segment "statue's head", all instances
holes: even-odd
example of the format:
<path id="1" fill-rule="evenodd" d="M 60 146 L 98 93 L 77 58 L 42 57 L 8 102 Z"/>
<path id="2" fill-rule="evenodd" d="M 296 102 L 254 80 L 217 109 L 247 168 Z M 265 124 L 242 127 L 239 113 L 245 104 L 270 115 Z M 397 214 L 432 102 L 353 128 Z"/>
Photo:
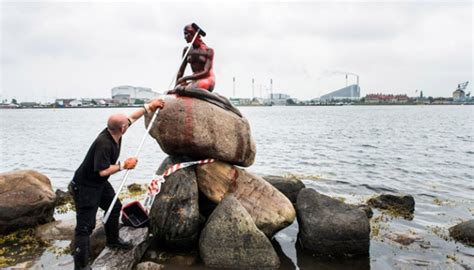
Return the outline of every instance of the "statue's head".
<path id="1" fill-rule="evenodd" d="M 184 28 L 184 33 L 185 39 L 188 43 L 192 41 L 193 38 L 197 31 L 199 31 L 199 32 L 198 36 L 206 36 L 206 33 L 196 24 L 194 23 L 193 23 L 186 25 Z"/>

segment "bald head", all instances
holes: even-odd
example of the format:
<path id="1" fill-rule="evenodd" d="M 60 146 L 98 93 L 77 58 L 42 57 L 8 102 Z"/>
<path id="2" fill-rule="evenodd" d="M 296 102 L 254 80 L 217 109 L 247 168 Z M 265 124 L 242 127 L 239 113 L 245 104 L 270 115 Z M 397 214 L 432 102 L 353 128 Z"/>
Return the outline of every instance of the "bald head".
<path id="1" fill-rule="evenodd" d="M 121 130 L 124 126 L 124 128 L 128 127 L 128 119 L 126 115 L 122 114 L 114 114 L 109 117 L 107 124 L 108 129 L 113 133 L 121 133 Z"/>

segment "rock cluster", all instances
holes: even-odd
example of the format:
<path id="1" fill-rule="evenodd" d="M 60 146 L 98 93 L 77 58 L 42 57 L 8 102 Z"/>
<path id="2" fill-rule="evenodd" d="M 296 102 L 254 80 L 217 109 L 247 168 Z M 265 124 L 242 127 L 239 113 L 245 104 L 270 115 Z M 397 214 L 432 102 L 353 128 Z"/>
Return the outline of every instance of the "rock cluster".
<path id="1" fill-rule="evenodd" d="M 145 260 L 138 265 L 147 249 L 150 254 L 158 251 L 149 246 L 181 251 L 197 249 L 202 260 L 206 266 L 218 268 L 263 269 L 278 269 L 281 265 L 277 250 L 270 240 L 276 233 L 293 223 L 297 217 L 299 227 L 297 249 L 319 257 L 352 257 L 367 258 L 363 265 L 369 265 L 370 228 L 369 219 L 373 214 L 369 206 L 413 214 L 415 202 L 412 196 L 381 195 L 368 201 L 368 205 L 353 206 L 321 194 L 313 189 L 308 189 L 299 179 L 274 176 L 259 177 L 238 166 L 250 167 L 255 160 L 256 150 L 248 122 L 245 118 L 199 99 L 178 96 L 167 97 L 165 108 L 161 111 L 153 124 L 150 133 L 169 156 L 162 162 L 157 171 L 158 176 L 175 164 L 199 159 L 214 158 L 214 162 L 181 169 L 167 177 L 150 210 L 150 228 L 135 229 L 122 226 L 120 233 L 122 238 L 133 241 L 135 247 L 129 251 L 116 251 L 105 248 L 105 238 L 103 226 L 97 226 L 91 238 L 92 256 L 98 256 L 92 267 L 99 269 L 162 269 L 163 265 L 154 263 L 155 259 Z M 53 220 L 54 207 L 70 200 L 69 194 L 58 191 L 54 194 L 48 177 L 34 171 L 19 171 L 0 174 L 0 232 L 8 230 L 13 226 L 30 227 Z M 74 221 L 59 221 L 40 226 L 36 230 L 36 236 L 46 241 L 57 240 L 73 240 Z M 473 220 L 452 227 L 450 231 L 452 237 L 469 245 L 473 243 Z M 151 115 L 146 115 L 145 125 L 150 125 Z M 193 264 L 197 259 L 192 258 L 184 264 Z M 141 188 L 130 186 L 136 190 Z"/>
<path id="2" fill-rule="evenodd" d="M 155 240 L 174 250 L 187 250 L 198 246 L 202 259 L 207 266 L 218 267 L 230 267 L 279 268 L 279 259 L 269 240 L 276 232 L 291 224 L 296 217 L 295 209 L 287 197 L 262 178 L 234 165 L 249 166 L 253 164 L 256 152 L 255 142 L 251 136 L 249 123 L 246 119 L 207 102 L 195 98 L 170 96 L 166 100 L 166 107 L 161 110 L 152 127 L 150 133 L 157 141 L 163 150 L 170 156 L 163 161 L 156 173 L 159 175 L 176 163 L 199 159 L 214 158 L 216 162 L 181 169 L 167 177 L 150 210 L 150 232 Z M 151 115 L 146 115 L 146 125 L 150 123 Z"/>

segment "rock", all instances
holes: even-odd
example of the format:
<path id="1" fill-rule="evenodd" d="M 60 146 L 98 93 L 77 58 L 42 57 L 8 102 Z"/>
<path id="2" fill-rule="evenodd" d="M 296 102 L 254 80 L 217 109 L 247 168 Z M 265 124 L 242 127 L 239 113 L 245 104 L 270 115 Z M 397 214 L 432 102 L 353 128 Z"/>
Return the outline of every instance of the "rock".
<path id="1" fill-rule="evenodd" d="M 164 269 L 164 266 L 160 264 L 155 263 L 155 262 L 154 262 L 149 261 L 140 263 L 136 266 L 136 270 L 159 270 Z"/>
<path id="2" fill-rule="evenodd" d="M 8 269 L 15 270 L 21 270 L 26 269 L 24 270 L 31 269 L 34 265 L 34 261 L 27 261 L 25 262 L 24 262 L 17 264 L 14 266 L 8 268 Z"/>
<path id="3" fill-rule="evenodd" d="M 199 190 L 199 200 L 198 198 L 199 204 L 199 211 L 202 216 L 206 219 L 209 217 L 217 206 L 218 204 L 214 202 L 207 198 L 207 196 Z"/>
<path id="4" fill-rule="evenodd" d="M 267 176 L 263 176 L 263 179 L 270 183 L 270 184 L 276 188 L 288 198 L 292 203 L 296 203 L 296 199 L 298 194 L 301 189 L 305 188 L 305 186 L 303 182 L 299 179 L 295 178 L 288 178 L 280 176 L 269 175 Z"/>
<path id="5" fill-rule="evenodd" d="M 385 237 L 395 242 L 405 246 L 412 244 L 413 242 L 421 240 L 421 237 L 418 236 L 412 233 L 411 234 L 405 233 L 388 233 L 390 234 L 386 234 Z"/>
<path id="6" fill-rule="evenodd" d="M 414 211 L 415 206 L 415 202 L 413 196 L 409 195 L 403 195 L 403 196 L 387 194 L 382 194 L 377 197 L 369 199 L 367 202 L 368 205 L 379 209 L 389 210 L 392 214 L 397 215 L 403 216 L 407 218 L 411 219 Z"/>
<path id="7" fill-rule="evenodd" d="M 150 232 L 157 240 L 162 242 L 167 246 L 174 249 L 188 249 L 197 244 L 199 231 L 199 220 L 198 189 L 194 167 L 188 167 L 179 170 L 166 178 L 166 182 L 162 184 L 160 193 L 157 195 L 150 211 Z M 182 158 L 168 157 L 163 162 L 156 174 L 161 174 L 170 166 L 179 162 L 186 161 Z"/>
<path id="8" fill-rule="evenodd" d="M 32 227 L 49 222 L 53 220 L 54 208 L 56 196 L 52 189 L 50 181 L 46 176 L 38 172 L 31 170 L 23 170 L 4 173 L 0 173 L 0 234 L 14 229 Z"/>
<path id="9" fill-rule="evenodd" d="M 371 207 L 366 204 L 358 204 L 360 205 L 356 205 L 356 207 L 365 212 L 368 219 L 372 218 L 373 214 L 373 212 L 371 208 Z"/>
<path id="10" fill-rule="evenodd" d="M 235 196 L 253 219 L 257 227 L 270 237 L 280 230 L 293 223 L 296 216 L 295 210 L 291 202 L 280 192 L 265 180 L 244 170 L 225 163 L 217 161 L 213 163 L 201 165 L 196 167 L 197 177 L 199 188 L 210 200 L 216 203 L 220 202 L 227 192 L 233 192 Z"/>
<path id="11" fill-rule="evenodd" d="M 166 106 L 160 111 L 154 124 L 150 131 L 150 135 L 155 138 L 165 153 L 172 156 L 190 156 L 196 159 L 213 158 L 224 161 L 229 163 L 247 167 L 253 164 L 256 152 L 256 146 L 254 141 L 251 136 L 250 126 L 247 120 L 239 117 L 233 113 L 199 99 L 187 97 L 176 97 L 173 95 L 166 95 Z M 148 125 L 153 115 L 150 113 L 145 115 L 145 124 Z"/>
<path id="12" fill-rule="evenodd" d="M 68 203 L 73 203 L 73 198 L 71 193 L 68 192 L 70 191 L 65 192 L 59 189 L 57 189 L 55 193 L 56 195 L 55 207 L 56 206 L 60 206 L 64 205 Z"/>
<path id="13" fill-rule="evenodd" d="M 303 249 L 319 256 L 333 256 L 337 257 L 342 256 L 368 256 L 369 252 L 370 238 L 370 225 L 366 214 L 358 208 L 321 194 L 312 189 L 306 188 L 300 191 L 297 200 L 297 207 L 299 230 L 298 237 L 298 241 Z"/>
<path id="14" fill-rule="evenodd" d="M 96 258 L 104 249 L 106 245 L 106 238 L 105 229 L 102 223 L 101 225 L 96 225 L 96 227 L 90 237 L 90 252 L 91 259 Z"/>
<path id="15" fill-rule="evenodd" d="M 139 192 L 143 192 L 145 191 L 140 184 L 135 183 L 133 183 L 129 185 L 128 184 L 127 189 L 128 191 L 134 193 Z"/>
<path id="16" fill-rule="evenodd" d="M 449 229 L 450 236 L 456 240 L 470 246 L 474 246 L 474 219 L 471 219 L 471 220 L 463 222 L 454 226 L 450 228 Z"/>
<path id="17" fill-rule="evenodd" d="M 131 269 L 138 263 L 149 245 L 149 241 L 147 241 L 148 232 L 148 228 L 142 228 L 122 227 L 120 230 L 120 236 L 123 240 L 128 241 L 132 243 L 134 247 L 130 250 L 126 251 L 122 250 L 112 249 L 106 247 L 92 264 L 92 269 L 98 269 L 102 270 L 113 269 L 122 269 L 126 270 Z"/>
<path id="18" fill-rule="evenodd" d="M 197 264 L 198 260 L 198 254 L 196 253 L 197 254 L 192 253 L 192 254 L 181 255 L 177 255 L 173 256 L 169 259 L 167 263 L 171 265 L 175 265 L 184 266 L 188 267 Z"/>
<path id="19" fill-rule="evenodd" d="M 206 266 L 220 268 L 240 268 L 277 269 L 279 266 L 279 259 L 268 238 L 254 224 L 252 218 L 245 209 L 233 195 L 229 194 L 224 198 L 211 215 L 205 227 L 201 233 L 199 244 L 201 257 Z"/>
<path id="20" fill-rule="evenodd" d="M 74 237 L 74 232 L 76 224 L 76 220 L 58 220 L 49 223 L 38 226 L 35 233 L 38 238 L 44 241 L 61 240 L 72 240 Z"/>

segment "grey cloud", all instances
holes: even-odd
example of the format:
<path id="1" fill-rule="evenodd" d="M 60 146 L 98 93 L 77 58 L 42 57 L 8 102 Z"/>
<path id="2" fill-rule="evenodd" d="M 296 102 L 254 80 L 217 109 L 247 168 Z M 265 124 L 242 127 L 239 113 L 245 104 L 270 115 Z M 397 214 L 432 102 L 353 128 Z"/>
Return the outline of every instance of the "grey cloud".
<path id="1" fill-rule="evenodd" d="M 378 89 L 378 84 L 387 85 L 388 81 L 393 89 L 416 88 L 425 85 L 432 85 L 431 90 L 448 95 L 451 83 L 472 73 L 472 42 L 472 33 L 472 2 L 396 2 L 300 2 L 226 3 L 222 2 L 158 3 L 147 2 L 77 3 L 2 3 L 2 74 L 5 79 L 1 87 L 12 93 L 19 89 L 25 91 L 35 85 L 45 89 L 56 89 L 59 95 L 70 96 L 80 92 L 85 96 L 108 96 L 110 88 L 118 84 L 134 84 L 153 87 L 157 91 L 164 91 L 177 68 L 184 42 L 182 30 L 185 24 L 196 22 L 208 32 L 205 42 L 216 50 L 215 66 L 217 77 L 218 92 L 228 95 L 232 93 L 232 76 L 237 76 L 243 92 L 249 93 L 251 78 L 255 78 L 259 84 L 267 85 L 270 78 L 274 78 L 276 88 L 286 89 L 295 97 L 312 98 L 318 92 L 337 88 L 344 82 L 344 78 L 320 76 L 324 70 L 348 70 L 361 75 L 362 90 Z M 416 67 L 424 76 L 422 81 L 416 78 Z M 448 77 L 440 83 L 439 76 Z M 69 90 L 71 82 L 76 90 Z M 27 77 L 23 79 L 25 71 L 29 71 Z M 49 73 L 56 73 L 54 80 Z M 447 73 L 447 69 L 456 71 Z"/>

